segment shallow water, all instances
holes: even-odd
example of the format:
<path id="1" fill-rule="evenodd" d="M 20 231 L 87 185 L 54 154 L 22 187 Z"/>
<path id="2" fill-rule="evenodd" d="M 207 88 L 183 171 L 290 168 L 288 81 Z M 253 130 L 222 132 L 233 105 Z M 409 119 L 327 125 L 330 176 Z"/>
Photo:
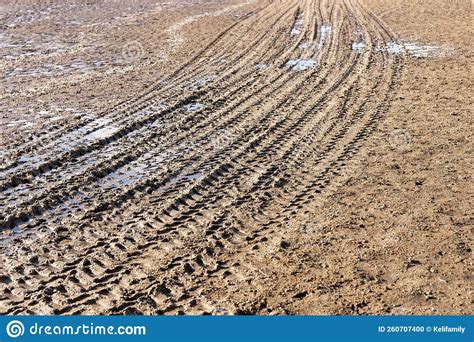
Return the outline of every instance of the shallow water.
<path id="1" fill-rule="evenodd" d="M 87 142 L 95 139 L 108 133 L 108 127 L 104 127 L 104 131 L 101 132 L 101 127 L 106 125 L 113 120 L 106 118 L 99 118 L 72 132 L 68 133 L 59 139 L 55 143 L 55 148 L 59 151 L 67 152 L 78 146 Z"/>
<path id="2" fill-rule="evenodd" d="M 186 178 L 190 181 L 195 180 L 201 178 L 202 178 L 203 174 L 201 173 L 195 173 L 193 174 L 187 175 Z"/>
<path id="3" fill-rule="evenodd" d="M 23 163 L 35 163 L 37 164 L 42 162 L 43 160 L 40 158 L 36 156 L 26 157 L 27 156 L 22 156 L 18 158 L 18 162 Z"/>
<path id="4" fill-rule="evenodd" d="M 118 188 L 135 184 L 142 179 L 146 179 L 147 174 L 153 174 L 155 170 L 159 169 L 166 157 L 166 153 L 161 153 L 154 156 L 152 152 L 148 152 L 136 160 L 124 167 L 120 168 L 114 172 L 111 173 L 99 181 L 99 183 L 102 188 Z"/>

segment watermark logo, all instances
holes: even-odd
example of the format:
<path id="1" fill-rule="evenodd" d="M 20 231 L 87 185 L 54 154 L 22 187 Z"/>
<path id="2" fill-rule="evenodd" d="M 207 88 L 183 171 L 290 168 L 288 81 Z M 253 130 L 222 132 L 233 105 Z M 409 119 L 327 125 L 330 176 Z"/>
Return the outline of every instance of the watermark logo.
<path id="1" fill-rule="evenodd" d="M 122 51 L 122 55 L 125 61 L 130 63 L 136 61 L 140 59 L 144 56 L 144 49 L 141 43 L 136 41 L 132 41 L 124 45 Z"/>
<path id="2" fill-rule="evenodd" d="M 412 138 L 410 134 L 407 130 L 403 129 L 396 129 L 390 134 L 389 139 L 389 143 L 392 149 L 397 150 L 407 150 L 410 145 L 412 141 Z"/>
<path id="3" fill-rule="evenodd" d="M 25 329 L 23 323 L 17 320 L 16 320 L 9 322 L 6 327 L 6 332 L 8 336 L 12 338 L 16 338 L 23 335 L 25 331 Z"/>

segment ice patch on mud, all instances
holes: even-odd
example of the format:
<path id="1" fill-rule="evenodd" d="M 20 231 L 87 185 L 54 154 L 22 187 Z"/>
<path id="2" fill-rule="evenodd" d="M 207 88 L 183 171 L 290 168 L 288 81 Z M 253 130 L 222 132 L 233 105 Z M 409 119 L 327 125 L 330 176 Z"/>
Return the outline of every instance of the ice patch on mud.
<path id="1" fill-rule="evenodd" d="M 315 66 L 316 65 L 316 61 L 313 59 L 309 59 L 305 60 L 301 59 L 294 59 L 296 60 L 291 60 L 287 61 L 286 65 L 292 67 L 292 70 L 297 71 L 302 71 Z"/>
<path id="2" fill-rule="evenodd" d="M 293 28 L 291 31 L 291 35 L 299 35 L 301 32 L 301 30 L 296 28 Z"/>
<path id="3" fill-rule="evenodd" d="M 12 121 L 7 124 L 6 123 L 6 127 L 12 128 L 13 127 L 14 127 L 27 123 L 27 120 L 21 119 L 23 120 L 18 120 Z"/>
<path id="4" fill-rule="evenodd" d="M 386 48 L 388 53 L 393 54 L 398 54 L 402 52 L 402 50 L 403 50 L 401 45 L 394 42 L 390 42 L 386 44 Z"/>
<path id="5" fill-rule="evenodd" d="M 419 58 L 426 58 L 442 56 L 449 54 L 451 50 L 445 47 L 434 45 L 427 45 L 419 44 L 415 42 L 407 42 L 401 43 L 393 42 L 389 42 L 382 46 L 381 47 L 379 43 L 375 46 L 375 50 L 379 52 L 381 51 L 385 51 L 390 54 L 396 55 L 406 53 L 414 57 Z"/>
<path id="6" fill-rule="evenodd" d="M 328 35 L 332 32 L 332 27 L 330 26 L 322 25 L 319 30 L 320 34 L 319 42 L 315 45 L 318 50 L 322 49 L 322 47 L 327 36 Z"/>
<path id="7" fill-rule="evenodd" d="M 119 130 L 119 128 L 114 126 L 108 126 L 110 127 L 105 127 L 97 130 L 85 136 L 84 139 L 94 141 L 92 140 L 97 140 L 107 138 L 111 136 Z"/>
<path id="8" fill-rule="evenodd" d="M 389 42 L 382 46 L 378 42 L 375 46 L 375 51 L 379 52 L 384 51 L 388 52 L 390 54 L 399 54 L 403 52 L 404 52 L 403 46 L 400 44 L 393 42 Z"/>
<path id="9" fill-rule="evenodd" d="M 425 58 L 439 56 L 444 55 L 449 50 L 442 48 L 444 47 L 433 45 L 424 45 L 416 43 L 406 43 L 404 44 L 405 48 L 409 54 L 417 58 Z"/>
<path id="10" fill-rule="evenodd" d="M 49 118 L 49 121 L 53 121 L 52 122 L 61 120 L 62 119 L 64 118 L 61 116 L 55 116 L 57 117 L 53 117 Z"/>
<path id="11" fill-rule="evenodd" d="M 362 42 L 356 43 L 354 42 L 352 45 L 352 50 L 357 50 L 358 53 L 362 53 L 365 48 L 366 48 L 366 44 Z"/>
<path id="12" fill-rule="evenodd" d="M 4 125 L 5 127 L 14 129 L 14 131 L 23 131 L 25 132 L 30 131 L 31 128 L 35 126 L 35 124 L 28 119 L 17 119 L 19 120 L 9 121 L 6 123 L 4 123 L 0 121 L 0 125 Z"/>
<path id="13" fill-rule="evenodd" d="M 187 111 L 189 112 L 190 111 L 194 111 L 198 110 L 202 108 L 202 104 L 198 103 L 192 103 L 194 104 L 189 104 L 185 106 Z"/>
<path id="14" fill-rule="evenodd" d="M 196 86 L 203 86 L 212 81 L 215 79 L 215 76 L 211 75 L 200 79 L 198 79 L 191 85 Z"/>
<path id="15" fill-rule="evenodd" d="M 303 16 L 304 18 L 304 12 L 301 12 L 298 17 L 295 21 L 294 25 L 291 31 L 290 32 L 291 35 L 299 35 L 301 32 L 303 24 L 304 26 L 304 21 Z"/>

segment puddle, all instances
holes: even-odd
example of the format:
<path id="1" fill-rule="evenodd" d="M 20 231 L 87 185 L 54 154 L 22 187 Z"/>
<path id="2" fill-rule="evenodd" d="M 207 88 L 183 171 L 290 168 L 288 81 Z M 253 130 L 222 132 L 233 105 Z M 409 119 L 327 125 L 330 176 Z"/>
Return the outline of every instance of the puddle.
<path id="1" fill-rule="evenodd" d="M 365 48 L 366 48 L 366 44 L 365 44 L 361 42 L 359 43 L 353 43 L 352 46 L 352 50 L 356 50 L 359 52 L 357 53 L 362 53 Z"/>
<path id="2" fill-rule="evenodd" d="M 98 119 L 75 131 L 71 132 L 60 138 L 53 144 L 53 149 L 58 152 L 68 152 L 81 145 L 89 142 L 110 137 L 120 129 L 115 126 L 104 127 L 94 130 L 101 122 L 107 121 L 103 119 Z M 20 170 L 20 169 L 36 167 L 42 164 L 44 161 L 34 156 L 25 156 L 18 159 L 21 164 L 13 168 L 8 171 L 9 174 Z"/>
<path id="3" fill-rule="evenodd" d="M 84 210 L 85 207 L 93 202 L 92 199 L 85 194 L 80 192 L 78 192 L 65 199 L 63 203 L 56 207 L 43 213 L 43 214 L 33 220 L 29 220 L 26 222 L 17 222 L 11 230 L 12 234 L 5 236 L 0 236 L 0 246 L 5 247 L 14 240 L 21 239 L 22 245 L 33 243 L 35 236 L 50 234 L 63 223 L 63 220 Z M 31 230 L 33 224 L 35 227 L 34 235 L 31 235 Z"/>
<path id="4" fill-rule="evenodd" d="M 255 65 L 255 69 L 263 69 L 267 68 L 267 65 L 263 63 L 259 63 Z"/>
<path id="5" fill-rule="evenodd" d="M 203 177 L 202 173 L 195 173 L 193 174 L 192 174 L 185 176 L 186 179 L 190 181 L 192 181 Z"/>
<path id="6" fill-rule="evenodd" d="M 55 149 L 58 151 L 67 152 L 80 145 L 89 141 L 108 134 L 112 134 L 109 127 L 105 127 L 101 128 L 101 126 L 105 126 L 113 120 L 106 118 L 99 118 L 76 130 L 67 134 L 59 139 L 55 144 Z M 115 126 L 113 129 L 117 129 Z"/>
<path id="7" fill-rule="evenodd" d="M 27 156 L 22 156 L 18 158 L 18 162 L 23 163 L 31 163 L 38 164 L 42 162 L 43 160 L 40 158 L 36 156 L 26 157 Z"/>
<path id="8" fill-rule="evenodd" d="M 319 30 L 320 34 L 320 38 L 318 43 L 317 43 L 316 47 L 319 51 L 321 49 L 326 38 L 332 31 L 332 27 L 324 25 L 322 26 L 321 26 Z"/>
<path id="9" fill-rule="evenodd" d="M 298 48 L 301 49 L 306 49 L 307 47 L 307 43 L 302 43 L 300 44 L 299 44 Z"/>
<path id="10" fill-rule="evenodd" d="M 313 59 L 309 59 L 305 60 L 301 59 L 297 59 L 295 60 L 291 60 L 287 61 L 286 65 L 292 67 L 292 70 L 297 71 L 302 71 L 315 66 L 316 65 L 316 61 Z"/>
<path id="11" fill-rule="evenodd" d="M 116 171 L 111 173 L 99 181 L 99 185 L 103 188 L 117 188 L 125 186 L 129 186 L 135 184 L 142 179 L 146 179 L 149 175 L 153 173 L 163 166 L 162 164 L 166 157 L 164 154 L 152 155 L 152 153 L 148 152 L 138 159 L 139 160 L 134 161 L 126 166 L 121 168 Z"/>
<path id="12" fill-rule="evenodd" d="M 188 111 L 193 111 L 198 110 L 203 107 L 202 106 L 202 105 L 198 103 L 193 103 L 195 104 L 189 104 L 185 106 L 187 111 L 190 112 Z"/>
<path id="13" fill-rule="evenodd" d="M 8 174 L 14 173 L 18 171 L 25 166 L 33 168 L 39 166 L 45 161 L 39 157 L 35 156 L 20 156 L 22 157 L 17 158 L 18 165 L 8 170 Z M 10 189 L 12 193 L 14 190 L 15 192 L 14 188 L 10 188 L 3 193 L 5 194 L 9 194 Z"/>
<path id="14" fill-rule="evenodd" d="M 291 35 L 299 35 L 301 32 L 303 24 L 304 26 L 304 21 L 303 16 L 304 18 L 304 12 L 301 12 L 296 20 L 292 29 L 290 32 Z"/>

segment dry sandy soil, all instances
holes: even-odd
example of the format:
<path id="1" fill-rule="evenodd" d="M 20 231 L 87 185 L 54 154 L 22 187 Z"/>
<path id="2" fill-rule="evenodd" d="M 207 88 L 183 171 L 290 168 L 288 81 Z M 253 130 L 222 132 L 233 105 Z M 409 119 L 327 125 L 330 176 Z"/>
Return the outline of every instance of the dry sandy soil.
<path id="1" fill-rule="evenodd" d="M 120 1 L 0 0 L 0 69 L 1 73 L 0 116 L 0 314 L 472 314 L 472 240 L 474 191 L 472 185 L 472 5 L 470 1 L 418 0 L 156 1 L 148 0 Z"/>

